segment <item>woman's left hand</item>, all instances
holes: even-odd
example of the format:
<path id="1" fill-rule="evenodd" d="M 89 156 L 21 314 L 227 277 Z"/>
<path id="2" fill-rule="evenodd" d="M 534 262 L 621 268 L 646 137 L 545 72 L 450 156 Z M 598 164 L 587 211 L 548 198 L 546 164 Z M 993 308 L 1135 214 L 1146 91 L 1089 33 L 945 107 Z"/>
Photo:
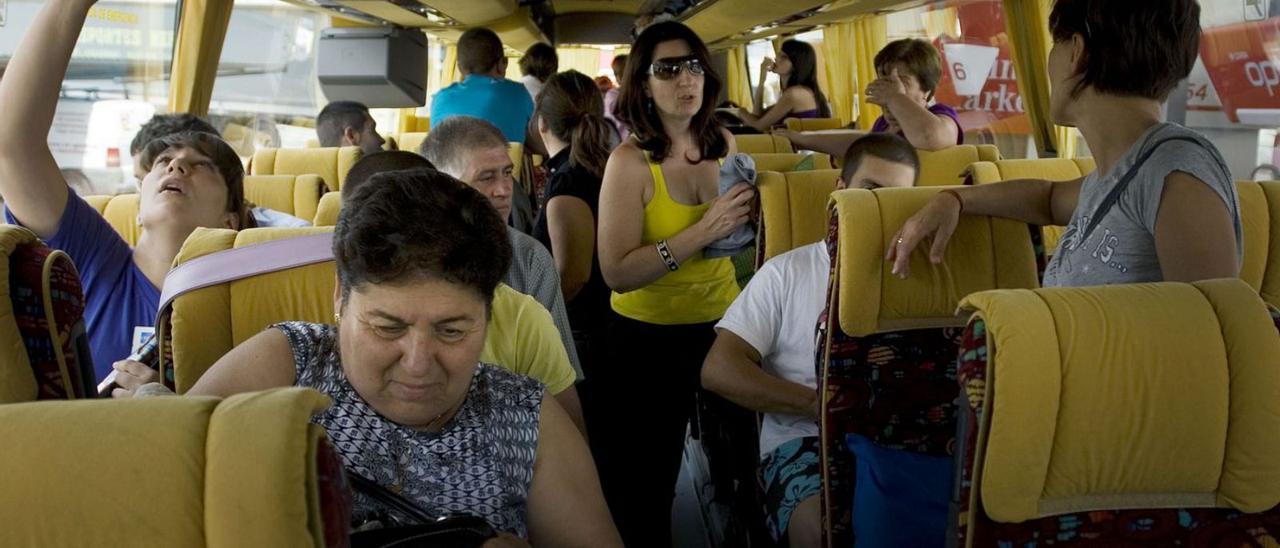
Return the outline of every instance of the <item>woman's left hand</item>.
<path id="1" fill-rule="evenodd" d="M 866 91 L 868 102 L 887 108 L 892 99 L 902 96 L 906 94 L 906 87 L 896 67 L 891 74 L 880 77 L 867 86 Z"/>

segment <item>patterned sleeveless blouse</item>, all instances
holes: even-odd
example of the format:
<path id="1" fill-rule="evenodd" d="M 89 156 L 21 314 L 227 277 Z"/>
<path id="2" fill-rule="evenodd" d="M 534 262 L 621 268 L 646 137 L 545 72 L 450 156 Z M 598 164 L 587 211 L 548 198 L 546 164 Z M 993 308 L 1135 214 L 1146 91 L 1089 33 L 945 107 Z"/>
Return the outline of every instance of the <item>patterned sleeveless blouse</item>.
<path id="1" fill-rule="evenodd" d="M 342 371 L 337 344 L 337 329 L 332 325 L 301 322 L 289 322 L 273 325 L 286 335 L 294 356 L 298 386 L 313 388 L 329 396 L 334 403 L 312 422 L 324 427 L 347 468 L 404 495 L 432 515 L 470 514 L 485 518 L 495 529 L 527 538 L 527 500 L 532 479 L 539 432 L 540 410 L 544 386 L 537 381 L 482 362 L 477 367 L 465 402 L 452 421 L 441 432 L 431 433 L 408 429 L 381 416 L 358 395 Z M 384 509 L 357 493 L 354 516 L 357 521 Z"/>

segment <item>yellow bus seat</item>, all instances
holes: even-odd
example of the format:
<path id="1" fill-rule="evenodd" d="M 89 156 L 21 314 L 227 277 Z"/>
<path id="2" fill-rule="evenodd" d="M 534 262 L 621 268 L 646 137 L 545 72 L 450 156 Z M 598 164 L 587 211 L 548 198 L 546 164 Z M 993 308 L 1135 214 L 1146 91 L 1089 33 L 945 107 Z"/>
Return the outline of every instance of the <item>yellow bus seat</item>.
<path id="1" fill-rule="evenodd" d="M 970 166 L 970 175 L 974 184 L 986 184 L 1017 179 L 1039 179 L 1053 181 L 1068 181 L 1078 179 L 1087 175 L 1096 168 L 1092 158 L 1070 159 L 1048 158 L 1046 159 L 1014 159 L 991 162 L 978 162 Z M 1065 228 L 1060 226 L 1042 226 L 1043 242 L 1047 255 L 1053 255 L 1056 251 Z"/>
<path id="2" fill-rule="evenodd" d="M 515 142 L 508 142 L 508 152 L 513 165 L 513 176 L 516 181 L 520 181 L 524 163 L 524 147 L 523 143 Z"/>
<path id="3" fill-rule="evenodd" d="M 840 171 L 832 169 L 780 173 L 772 171 L 760 171 L 757 180 L 761 212 L 757 236 L 758 259 L 757 266 L 776 256 L 796 248 L 824 240 L 827 228 L 827 207 L 831 193 L 835 190 Z"/>
<path id="4" fill-rule="evenodd" d="M 785 137 L 762 134 L 755 135 L 734 135 L 737 151 L 741 153 L 751 154 L 760 153 L 791 153 L 795 152 L 789 139 Z"/>
<path id="5" fill-rule="evenodd" d="M 786 118 L 784 121 L 787 129 L 791 131 L 815 131 L 839 129 L 844 127 L 839 118 Z"/>
<path id="6" fill-rule="evenodd" d="M 65 253 L 49 248 L 24 226 L 0 225 L 0 289 L 7 298 L 0 298 L 0 404 L 49 399 L 67 399 L 96 397 L 96 381 L 91 357 L 87 351 L 87 336 L 83 317 L 84 299 L 79 276 L 71 259 Z"/>
<path id="7" fill-rule="evenodd" d="M 82 197 L 87 203 L 101 214 L 103 214 L 107 205 L 114 196 L 109 195 L 91 195 Z"/>
<path id="8" fill-rule="evenodd" d="M 323 179 L 329 190 L 340 190 L 347 173 L 361 155 L 359 147 L 346 147 L 287 149 L 263 148 L 255 152 L 251 161 L 249 175 L 294 175 L 317 174 Z"/>
<path id="9" fill-rule="evenodd" d="M 756 172 L 770 171 L 781 172 L 820 170 L 832 169 L 831 156 L 824 153 L 752 153 L 748 155 L 754 160 Z"/>
<path id="10" fill-rule="evenodd" d="M 327 192 L 322 196 L 318 205 L 316 214 L 313 221 L 313 225 L 319 227 L 331 227 L 336 226 L 341 206 L 341 192 Z"/>
<path id="11" fill-rule="evenodd" d="M 173 366 L 175 385 L 179 394 L 188 391 L 210 366 L 235 346 L 275 323 L 294 320 L 321 323 L 331 322 L 334 316 L 333 301 L 336 279 L 335 262 L 330 261 L 297 268 L 263 274 L 189 292 L 175 299 L 172 305 L 171 332 Z M 486 338 L 481 360 L 515 368 L 548 355 L 527 356 L 521 353 L 547 339 L 553 340 L 567 364 L 568 358 L 549 314 L 543 308 L 540 316 L 533 307 L 542 308 L 535 299 L 502 285 L 495 294 L 488 332 L 507 335 Z M 304 228 L 265 228 L 236 231 L 221 229 L 198 229 L 187 239 L 175 260 L 175 266 L 214 252 L 277 239 L 332 232 L 332 227 L 308 227 Z"/>
<path id="12" fill-rule="evenodd" d="M 316 138 L 310 138 L 305 141 L 304 148 L 321 148 L 320 141 Z"/>
<path id="13" fill-rule="evenodd" d="M 131 246 L 136 246 L 141 230 L 137 220 L 140 195 L 136 193 L 129 193 L 112 196 L 98 195 L 83 197 L 87 203 L 99 211 L 116 232 Z"/>
<path id="14" fill-rule="evenodd" d="M 992 145 L 958 145 L 944 149 L 935 151 L 918 150 L 921 165 L 918 180 L 918 186 L 951 186 L 963 184 L 969 166 L 975 162 L 984 161 L 993 161 L 999 159 L 999 150 Z"/>
<path id="15" fill-rule="evenodd" d="M 256 205 L 285 213 L 308 221 L 315 217 L 321 195 L 327 190 L 325 184 L 319 175 L 251 175 L 244 178 L 245 198 Z"/>
<path id="16" fill-rule="evenodd" d="M 0 466 L 9 471 L 0 505 L 6 524 L 0 531 L 0 546 L 208 546 L 214 548 L 249 546 L 334 546 L 347 541 L 350 501 L 339 458 L 322 429 L 309 419 L 329 405 L 328 397 L 307 388 L 283 388 L 222 398 L 163 397 L 75 402 L 43 402 L 0 405 L 0 430 L 13 450 L 0 452 Z"/>
<path id="17" fill-rule="evenodd" d="M 396 140 L 398 149 L 415 153 L 420 153 L 420 149 L 428 134 L 425 130 L 421 132 L 412 132 L 402 133 L 396 136 Z"/>
<path id="18" fill-rule="evenodd" d="M 846 444 L 849 435 L 861 436 L 883 447 L 905 448 L 924 455 L 945 456 L 955 441 L 958 388 L 955 379 L 955 363 L 965 319 L 956 314 L 957 305 L 969 294 L 992 289 L 1038 288 L 1037 258 L 1033 248 L 1030 228 L 1024 223 L 983 216 L 963 216 L 941 264 L 929 261 L 927 245 L 919 247 L 910 259 L 911 276 L 904 280 L 894 276 L 884 256 L 893 236 L 904 222 L 942 189 L 919 187 L 870 190 L 855 189 L 834 192 L 829 231 L 835 237 L 834 276 L 823 332 L 825 362 L 819 363 L 820 401 L 824 402 L 820 420 L 824 473 L 824 515 L 832 545 L 851 545 L 851 522 L 854 462 Z"/>
<path id="19" fill-rule="evenodd" d="M 1193 538 L 1246 538 L 1264 545 L 1277 544 L 1280 521 L 1280 438 L 1274 434 L 1280 430 L 1280 339 L 1275 318 L 1253 289 L 1238 279 L 1220 279 L 1191 284 L 1169 283 L 983 292 L 968 297 L 961 306 L 975 312 L 966 333 L 958 382 L 968 397 L 968 426 L 953 458 L 960 462 L 961 511 L 959 546 L 1018 546 L 1077 532 L 1081 523 L 1108 522 L 1106 527 L 1091 529 L 1090 543 L 1106 545 L 1130 543 L 1140 529 L 1142 545 L 1169 546 Z M 1140 523 L 1164 524 L 1148 530 Z"/>
<path id="20" fill-rule="evenodd" d="M 1261 182 L 1239 181 L 1237 185 L 1243 231 L 1244 251 L 1240 277 L 1261 294 L 1262 298 L 1271 305 L 1280 308 L 1280 249 L 1276 249 L 1280 242 L 1280 182 L 1272 181 Z"/>

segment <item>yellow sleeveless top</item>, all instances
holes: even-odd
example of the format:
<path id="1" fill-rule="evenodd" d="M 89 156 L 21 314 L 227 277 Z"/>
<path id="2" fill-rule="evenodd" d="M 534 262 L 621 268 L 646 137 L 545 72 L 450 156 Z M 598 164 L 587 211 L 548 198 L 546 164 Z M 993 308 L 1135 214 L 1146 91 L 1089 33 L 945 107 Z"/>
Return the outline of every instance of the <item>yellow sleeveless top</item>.
<path id="1" fill-rule="evenodd" d="M 611 303 L 614 311 L 627 318 L 659 325 L 678 325 L 710 322 L 720 319 L 739 293 L 733 264 L 729 258 L 705 259 L 700 252 L 680 263 L 680 268 L 663 276 L 645 287 L 626 293 L 612 292 Z M 654 191 L 651 201 L 645 206 L 642 242 L 651 247 L 661 240 L 668 239 L 696 223 L 710 207 L 710 203 L 693 206 L 681 204 L 673 200 L 669 195 L 660 164 L 653 162 L 646 150 L 645 154 L 654 182 Z"/>

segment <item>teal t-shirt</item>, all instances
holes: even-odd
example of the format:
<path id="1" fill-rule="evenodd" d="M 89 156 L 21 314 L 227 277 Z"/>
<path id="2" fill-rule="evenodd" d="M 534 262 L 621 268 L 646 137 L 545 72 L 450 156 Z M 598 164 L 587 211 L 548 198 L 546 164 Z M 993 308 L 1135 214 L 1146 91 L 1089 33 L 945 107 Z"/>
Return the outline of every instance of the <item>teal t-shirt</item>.
<path id="1" fill-rule="evenodd" d="M 473 74 L 439 91 L 432 99 L 430 121 L 433 126 L 452 116 L 463 115 L 487 120 L 499 128 L 509 142 L 521 142 L 525 140 L 526 129 L 534 109 L 532 99 L 523 84 L 505 79 Z"/>

